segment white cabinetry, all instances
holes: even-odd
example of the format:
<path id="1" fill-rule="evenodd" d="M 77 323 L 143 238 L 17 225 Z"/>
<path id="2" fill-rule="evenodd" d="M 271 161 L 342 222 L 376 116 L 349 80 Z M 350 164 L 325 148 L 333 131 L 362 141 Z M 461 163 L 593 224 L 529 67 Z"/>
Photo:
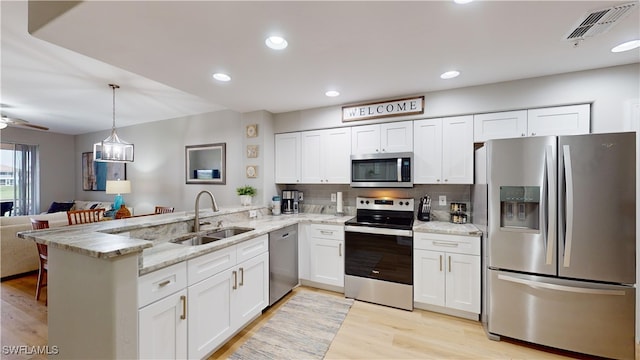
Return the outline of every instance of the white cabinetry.
<path id="1" fill-rule="evenodd" d="M 473 184 L 473 162 L 474 158 L 473 143 L 473 116 L 458 116 L 458 117 L 418 120 L 414 122 L 414 184 Z"/>
<path id="2" fill-rule="evenodd" d="M 492 139 L 512 138 L 530 136 L 569 135 L 588 134 L 590 130 L 590 104 L 581 104 L 579 105 L 564 106 L 482 114 L 474 115 L 474 142 L 482 142 Z"/>
<path id="3" fill-rule="evenodd" d="M 187 272 L 185 263 L 181 263 L 138 277 L 138 298 L 139 304 L 138 319 L 138 346 L 139 358 L 147 359 L 168 358 L 187 358 L 187 335 L 186 298 Z"/>
<path id="4" fill-rule="evenodd" d="M 351 154 L 370 154 L 388 152 L 386 153 L 405 152 L 409 152 L 413 151 L 413 125 L 412 121 L 405 121 L 403 122 L 398 122 L 370 125 L 352 127 Z"/>
<path id="5" fill-rule="evenodd" d="M 340 292 L 344 291 L 344 227 L 339 225 L 313 224 L 301 224 L 299 234 L 299 274 L 301 283 L 303 284 Z"/>
<path id="6" fill-rule="evenodd" d="M 480 313 L 481 297 L 480 237 L 422 233 L 414 233 L 414 307 L 423 309 L 436 311 L 477 320 Z"/>
<path id="7" fill-rule="evenodd" d="M 204 358 L 218 347 L 239 329 L 258 315 L 268 305 L 269 285 L 268 254 L 268 234 L 213 253 L 211 253 L 188 261 L 189 282 L 188 293 L 189 328 L 188 347 L 189 358 Z"/>
<path id="8" fill-rule="evenodd" d="M 301 132 L 301 139 L 302 146 L 301 177 L 301 183 L 314 184 L 323 183 L 346 184 L 350 184 L 350 164 L 351 142 L 351 128 L 336 128 L 331 129 Z"/>
<path id="9" fill-rule="evenodd" d="M 590 131 L 590 104 L 581 104 L 583 105 L 564 106 L 547 108 L 531 109 L 527 111 L 527 120 L 528 136 L 534 136 L 565 135 L 571 135 L 588 134 Z"/>
<path id="10" fill-rule="evenodd" d="M 301 141 L 300 133 L 296 132 L 297 133 L 275 134 L 275 183 L 292 184 L 299 183 L 301 178 L 301 171 L 300 167 L 301 161 L 300 155 Z"/>
<path id="11" fill-rule="evenodd" d="M 139 322 L 139 358 L 204 358 L 250 321 L 259 315 L 268 304 L 269 290 L 268 234 L 158 270 L 138 278 Z"/>

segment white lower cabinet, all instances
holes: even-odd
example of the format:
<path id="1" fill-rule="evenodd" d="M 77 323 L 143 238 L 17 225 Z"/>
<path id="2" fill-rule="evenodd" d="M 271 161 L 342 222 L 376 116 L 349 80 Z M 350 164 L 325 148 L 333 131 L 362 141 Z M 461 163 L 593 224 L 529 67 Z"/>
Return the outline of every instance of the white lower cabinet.
<path id="1" fill-rule="evenodd" d="M 324 288 L 336 291 L 342 291 L 344 287 L 344 227 L 339 225 L 311 224 L 301 224 L 299 234 L 299 275 L 302 283 L 305 279 L 311 282 L 307 284 L 318 287 L 329 286 Z"/>
<path id="2" fill-rule="evenodd" d="M 183 359 L 187 357 L 187 323 L 185 313 L 187 291 L 184 289 L 176 293 L 161 299 L 139 310 L 139 359 Z"/>
<path id="3" fill-rule="evenodd" d="M 239 330 L 258 315 L 268 306 L 269 296 L 269 271 L 268 234 L 257 238 L 192 259 L 145 275 L 139 278 L 139 357 L 144 359 L 171 358 L 181 358 L 200 359 L 207 357 Z"/>
<path id="4" fill-rule="evenodd" d="M 444 312 L 477 320 L 480 313 L 481 299 L 480 238 L 475 236 L 466 236 L 424 233 L 414 233 L 414 306 L 418 308 Z"/>
<path id="5" fill-rule="evenodd" d="M 189 325 L 188 352 L 189 358 L 201 359 L 207 356 L 267 307 L 269 298 L 269 275 L 268 234 L 255 239 L 188 261 L 188 274 L 199 273 L 198 279 L 209 271 L 212 275 L 194 284 L 189 277 L 188 297 Z M 221 270 L 221 264 L 231 265 Z"/>
<path id="6" fill-rule="evenodd" d="M 138 278 L 138 297 L 139 307 L 138 314 L 139 318 L 138 325 L 138 343 L 139 359 L 182 358 L 187 358 L 187 318 L 186 314 L 187 304 L 187 278 L 186 263 L 182 262 L 144 275 Z"/>
<path id="7" fill-rule="evenodd" d="M 268 286 L 268 252 L 262 254 L 245 261 L 197 283 L 188 287 L 189 331 L 189 357 L 202 359 L 208 355 L 223 343 L 238 330 L 258 315 L 268 304 L 269 291 Z"/>

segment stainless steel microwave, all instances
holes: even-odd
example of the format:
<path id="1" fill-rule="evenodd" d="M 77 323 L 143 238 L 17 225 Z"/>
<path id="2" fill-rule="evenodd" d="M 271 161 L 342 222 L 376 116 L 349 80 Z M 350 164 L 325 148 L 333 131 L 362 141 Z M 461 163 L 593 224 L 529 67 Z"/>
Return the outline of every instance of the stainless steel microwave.
<path id="1" fill-rule="evenodd" d="M 351 156 L 351 187 L 413 187 L 413 169 L 412 165 L 413 159 L 413 153 L 408 152 L 402 153 L 381 153 Z"/>

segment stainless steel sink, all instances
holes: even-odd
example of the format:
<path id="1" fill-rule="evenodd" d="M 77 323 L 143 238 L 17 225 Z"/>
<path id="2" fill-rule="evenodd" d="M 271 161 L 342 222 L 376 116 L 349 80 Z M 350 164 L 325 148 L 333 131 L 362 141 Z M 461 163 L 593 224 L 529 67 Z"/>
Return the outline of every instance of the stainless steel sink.
<path id="1" fill-rule="evenodd" d="M 192 246 L 202 245 L 206 244 L 250 231 L 254 230 L 253 228 L 235 227 L 227 227 L 210 231 L 200 235 L 184 238 L 183 237 L 170 241 L 177 244 Z"/>

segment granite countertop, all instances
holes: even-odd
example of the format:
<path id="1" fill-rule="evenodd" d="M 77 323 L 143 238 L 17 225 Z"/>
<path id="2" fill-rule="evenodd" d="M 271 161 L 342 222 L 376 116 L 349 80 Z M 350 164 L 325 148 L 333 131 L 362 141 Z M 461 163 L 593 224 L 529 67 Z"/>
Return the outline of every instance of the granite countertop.
<path id="1" fill-rule="evenodd" d="M 196 246 L 181 245 L 169 242 L 156 242 L 153 247 L 144 250 L 140 267 L 139 276 L 191 258 L 193 258 L 218 250 L 225 248 L 288 226 L 300 223 L 317 223 L 337 225 L 342 225 L 353 216 L 341 216 L 324 214 L 304 213 L 291 215 L 265 216 L 262 218 L 223 224 L 224 227 L 232 226 L 254 228 L 254 230 L 210 243 Z"/>
<path id="2" fill-rule="evenodd" d="M 194 212 L 178 212 L 174 213 L 138 217 L 35 231 L 31 230 L 18 233 L 19 237 L 63 249 L 98 258 L 110 258 L 135 253 L 141 253 L 139 260 L 139 276 L 161 268 L 243 242 L 290 225 L 301 223 L 314 223 L 342 225 L 354 216 L 311 213 L 272 216 L 266 215 L 251 219 L 241 218 L 230 221 L 202 226 L 201 231 L 211 230 L 221 226 L 225 227 L 232 226 L 253 228 L 253 230 L 208 244 L 193 246 L 177 244 L 169 241 L 178 235 L 166 234 L 165 239 L 161 236 L 152 240 L 147 240 L 131 237 L 128 232 L 161 225 L 190 221 L 194 220 Z M 417 232 L 436 233 L 469 236 L 478 236 L 483 233 L 473 224 L 456 224 L 439 221 L 424 222 L 415 220 L 413 230 Z M 201 209 L 200 214 L 201 219 L 236 214 L 250 210 L 261 210 L 260 206 L 236 208 L 223 208 L 218 212 L 214 212 L 210 209 Z M 182 235 L 195 235 L 194 232 Z"/>
<path id="3" fill-rule="evenodd" d="M 482 231 L 474 224 L 455 224 L 450 222 L 438 221 L 431 221 L 427 222 L 416 220 L 415 219 L 413 227 L 413 232 L 430 233 L 436 233 L 467 236 L 478 236 L 482 235 Z"/>

